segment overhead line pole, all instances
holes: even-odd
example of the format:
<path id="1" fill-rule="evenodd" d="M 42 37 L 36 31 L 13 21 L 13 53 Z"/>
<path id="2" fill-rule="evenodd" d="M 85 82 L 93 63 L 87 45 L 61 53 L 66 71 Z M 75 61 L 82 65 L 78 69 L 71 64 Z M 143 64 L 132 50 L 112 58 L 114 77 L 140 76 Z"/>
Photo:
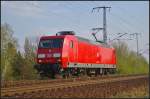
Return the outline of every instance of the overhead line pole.
<path id="1" fill-rule="evenodd" d="M 108 7 L 104 6 L 102 7 L 94 7 L 92 10 L 92 12 L 97 9 L 98 9 L 98 13 L 99 11 L 99 9 L 103 9 L 103 39 L 104 43 L 107 43 L 107 30 L 106 17 L 106 9 L 109 8 L 109 11 L 111 7 Z"/>
<path id="2" fill-rule="evenodd" d="M 115 38 L 109 41 L 109 42 L 113 42 L 112 41 L 117 39 L 129 33 L 124 33 Z"/>
<path id="3" fill-rule="evenodd" d="M 139 50 L 138 41 L 138 35 L 141 33 L 133 33 L 129 35 L 133 35 L 134 36 L 135 34 L 136 38 L 137 48 L 137 56 L 139 54 Z"/>

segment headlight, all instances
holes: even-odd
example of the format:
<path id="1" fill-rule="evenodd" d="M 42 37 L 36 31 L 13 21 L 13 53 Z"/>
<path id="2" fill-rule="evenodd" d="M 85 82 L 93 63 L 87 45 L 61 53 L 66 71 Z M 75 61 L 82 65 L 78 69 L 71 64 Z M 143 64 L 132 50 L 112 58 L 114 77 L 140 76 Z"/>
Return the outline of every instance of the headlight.
<path id="1" fill-rule="evenodd" d="M 42 62 L 42 60 L 37 60 L 40 62 L 38 63 Z"/>
<path id="2" fill-rule="evenodd" d="M 60 53 L 55 53 L 54 52 L 53 57 L 60 57 Z"/>
<path id="3" fill-rule="evenodd" d="M 38 58 L 45 58 L 45 54 L 38 54 Z"/>

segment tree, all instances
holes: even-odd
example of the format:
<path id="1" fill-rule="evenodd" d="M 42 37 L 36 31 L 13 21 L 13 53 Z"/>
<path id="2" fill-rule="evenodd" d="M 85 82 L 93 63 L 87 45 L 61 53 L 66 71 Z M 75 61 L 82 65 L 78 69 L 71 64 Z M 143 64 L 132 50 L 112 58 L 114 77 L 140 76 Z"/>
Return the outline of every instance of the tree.
<path id="1" fill-rule="evenodd" d="M 17 41 L 15 37 L 13 37 L 13 33 L 14 33 L 12 29 L 9 24 L 6 23 L 1 25 L 1 76 L 2 80 L 11 80 L 28 79 L 35 79 L 37 76 L 36 71 L 33 67 L 35 63 L 35 49 L 38 47 L 31 44 L 33 43 L 27 38 L 25 40 L 24 50 L 25 50 L 24 56 L 23 57 L 19 51 L 17 53 Z"/>
<path id="2" fill-rule="evenodd" d="M 8 45 L 5 50 L 6 50 L 7 54 L 5 54 L 4 58 L 5 56 L 5 61 L 4 59 L 5 63 L 4 70 L 3 72 L 5 80 L 12 80 L 14 77 L 12 75 L 13 70 L 12 67 L 13 58 L 15 57 L 17 50 L 15 46 L 11 43 L 10 42 L 6 45 Z"/>
<path id="3" fill-rule="evenodd" d="M 114 48 L 116 49 L 117 63 L 117 69 L 118 73 L 125 74 L 135 74 L 146 73 L 150 72 L 148 71 L 149 69 L 149 65 L 145 58 L 139 55 L 137 56 L 136 52 L 129 50 L 129 49 L 126 43 L 124 42 L 121 42 L 117 43 L 113 43 Z"/>
<path id="4" fill-rule="evenodd" d="M 23 73 L 25 65 L 25 60 L 22 56 L 19 50 L 13 59 L 12 66 L 13 73 L 12 71 L 12 76 L 13 76 L 15 80 L 23 79 Z"/>
<path id="5" fill-rule="evenodd" d="M 9 24 L 5 23 L 6 24 L 2 24 L 1 27 L 1 76 L 2 80 L 8 80 L 13 78 L 11 74 L 12 73 L 12 69 L 11 62 L 14 60 L 12 60 L 14 56 L 16 53 L 17 42 L 16 38 L 13 37 L 13 33 L 14 33 L 12 29 Z"/>
<path id="6" fill-rule="evenodd" d="M 37 77 L 36 72 L 36 71 L 33 67 L 35 63 L 35 55 L 36 57 L 35 52 L 34 50 L 35 46 L 33 46 L 31 41 L 26 37 L 25 40 L 24 48 L 25 54 L 24 52 L 26 67 L 25 65 L 24 71 L 24 75 L 25 79 L 33 79 Z"/>

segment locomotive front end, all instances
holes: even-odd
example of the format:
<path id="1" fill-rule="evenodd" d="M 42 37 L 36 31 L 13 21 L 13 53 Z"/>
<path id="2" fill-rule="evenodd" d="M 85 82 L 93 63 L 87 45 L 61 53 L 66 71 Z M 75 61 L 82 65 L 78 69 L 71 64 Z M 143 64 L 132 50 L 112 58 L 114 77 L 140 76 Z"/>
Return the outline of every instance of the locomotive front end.
<path id="1" fill-rule="evenodd" d="M 63 38 L 51 38 L 47 39 L 41 39 L 39 43 L 37 58 L 37 63 L 41 64 L 52 63 L 54 63 L 52 64 L 60 62 L 62 53 L 63 42 Z"/>
<path id="2" fill-rule="evenodd" d="M 41 37 L 38 48 L 37 53 L 37 65 L 36 63 L 35 67 L 39 73 L 41 77 L 42 75 L 43 77 L 46 76 L 52 78 L 53 78 L 54 75 L 59 73 L 61 68 L 62 52 L 64 37 L 62 36 L 47 36 L 45 37 Z"/>

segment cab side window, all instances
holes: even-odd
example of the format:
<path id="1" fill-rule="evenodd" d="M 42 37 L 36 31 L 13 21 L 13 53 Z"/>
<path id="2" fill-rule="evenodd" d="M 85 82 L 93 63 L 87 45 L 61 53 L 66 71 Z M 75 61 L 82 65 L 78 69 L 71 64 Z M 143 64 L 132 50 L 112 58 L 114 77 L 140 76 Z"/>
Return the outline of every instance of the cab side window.
<path id="1" fill-rule="evenodd" d="M 73 48 L 73 41 L 71 40 L 70 44 L 70 48 Z"/>

